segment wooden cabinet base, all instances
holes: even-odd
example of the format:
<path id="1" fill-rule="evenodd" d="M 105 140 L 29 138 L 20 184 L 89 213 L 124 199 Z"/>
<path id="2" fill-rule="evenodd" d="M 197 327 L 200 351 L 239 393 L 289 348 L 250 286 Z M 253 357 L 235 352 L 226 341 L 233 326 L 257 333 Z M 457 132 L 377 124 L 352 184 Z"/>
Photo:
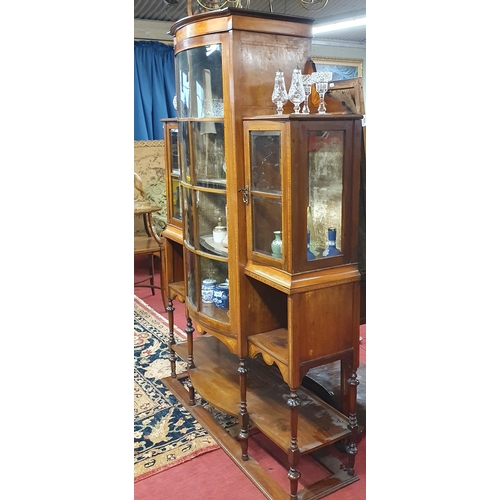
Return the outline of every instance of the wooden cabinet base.
<path id="1" fill-rule="evenodd" d="M 182 381 L 189 375 L 181 374 L 177 378 L 167 377 L 161 381 L 210 434 L 226 453 L 257 487 L 265 497 L 271 500 L 287 500 L 292 498 L 260 464 L 250 456 L 247 461 L 242 459 L 240 443 L 224 429 L 208 410 L 199 404 L 191 405 L 188 391 Z M 341 461 L 327 452 L 324 446 L 315 449 L 306 445 L 311 450 L 308 454 L 323 466 L 330 475 L 321 480 L 299 490 L 296 499 L 301 500 L 312 500 L 319 499 L 358 480 L 357 475 L 348 475 Z M 218 341 L 214 338 L 206 337 L 195 340 L 195 358 L 205 360 L 214 355 L 213 349 Z M 237 373 L 237 356 L 225 355 L 217 358 L 217 362 L 225 365 L 219 367 L 220 371 Z M 187 359 L 187 349 L 186 344 L 179 344 L 174 347 L 181 358 Z M 279 377 L 271 376 L 268 380 L 271 385 L 270 393 L 279 390 Z M 236 399 L 240 388 L 234 387 L 235 400 L 229 405 L 224 405 L 226 410 L 230 408 L 237 408 L 239 403 Z M 341 430 L 337 437 L 322 437 L 327 445 L 329 441 L 334 442 L 343 434 Z M 313 394 L 307 405 L 320 404 Z M 248 401 L 250 410 L 252 400 L 258 398 L 259 394 L 249 395 Z M 332 418 L 344 417 L 340 413 L 332 409 Z M 279 439 L 273 439 L 275 443 L 282 447 Z M 211 385 L 217 387 L 217 381 L 211 380 Z M 258 427 L 258 423 L 251 420 L 252 425 Z M 205 349 L 211 351 L 202 355 Z M 224 377 L 227 386 L 228 378 Z M 224 388 L 227 397 L 228 389 Z M 196 368 L 190 372 L 195 374 Z M 259 429 L 265 434 L 265 429 Z M 276 420 L 270 417 L 269 421 Z M 236 414 L 232 410 L 230 414 Z M 202 362 L 200 366 L 206 364 Z"/>

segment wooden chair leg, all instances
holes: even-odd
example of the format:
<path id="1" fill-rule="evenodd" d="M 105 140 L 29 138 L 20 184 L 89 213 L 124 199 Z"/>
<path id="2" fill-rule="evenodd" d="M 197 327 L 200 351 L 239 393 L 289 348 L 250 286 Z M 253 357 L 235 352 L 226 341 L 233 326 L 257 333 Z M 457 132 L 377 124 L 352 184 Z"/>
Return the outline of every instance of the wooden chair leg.
<path id="1" fill-rule="evenodd" d="M 155 295 L 154 280 L 154 274 L 155 270 L 154 261 L 154 254 L 150 254 L 149 266 L 150 282 L 152 295 Z"/>

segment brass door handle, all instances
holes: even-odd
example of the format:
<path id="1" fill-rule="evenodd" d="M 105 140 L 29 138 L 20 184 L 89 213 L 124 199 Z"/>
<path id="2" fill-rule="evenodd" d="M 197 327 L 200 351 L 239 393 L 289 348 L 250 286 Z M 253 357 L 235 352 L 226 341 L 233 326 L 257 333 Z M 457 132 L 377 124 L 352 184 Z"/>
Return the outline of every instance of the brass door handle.
<path id="1" fill-rule="evenodd" d="M 244 187 L 246 188 L 239 189 L 238 192 L 243 192 L 243 202 L 248 205 L 249 201 L 248 196 L 248 185 Z"/>

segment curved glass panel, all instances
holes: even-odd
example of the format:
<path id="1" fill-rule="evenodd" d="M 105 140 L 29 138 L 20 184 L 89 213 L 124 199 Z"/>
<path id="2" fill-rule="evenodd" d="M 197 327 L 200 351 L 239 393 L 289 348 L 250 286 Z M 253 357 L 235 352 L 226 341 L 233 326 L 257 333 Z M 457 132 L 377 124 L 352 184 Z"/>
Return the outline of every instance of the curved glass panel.
<path id="1" fill-rule="evenodd" d="M 199 233 L 200 250 L 224 257 L 228 256 L 227 247 L 223 247 L 222 240 L 227 234 L 226 221 L 226 197 L 225 193 L 196 191 L 196 220 Z"/>
<path id="2" fill-rule="evenodd" d="M 196 307 L 196 294 L 195 265 L 194 254 L 190 251 L 186 249 L 184 253 L 185 257 L 185 278 L 187 282 L 187 298 L 191 304 Z"/>
<path id="3" fill-rule="evenodd" d="M 178 125 L 179 142 L 180 156 L 180 161 L 182 166 L 181 170 L 181 174 L 182 180 L 186 183 L 191 184 L 191 160 L 189 134 L 190 134 L 188 122 L 179 122 Z"/>
<path id="4" fill-rule="evenodd" d="M 192 134 L 193 144 L 193 161 L 195 178 L 193 182 L 197 186 L 215 189 L 226 189 L 226 167 L 224 143 L 224 126 L 223 122 L 205 121 L 193 122 Z"/>
<path id="5" fill-rule="evenodd" d="M 199 311 L 203 314 L 222 322 L 229 323 L 229 295 L 228 266 L 227 262 L 212 259 L 201 256 L 197 256 L 199 272 L 199 280 L 200 286 L 196 293 L 198 297 Z M 211 293 L 206 293 L 206 287 L 209 283 Z"/>
<path id="6" fill-rule="evenodd" d="M 176 54 L 177 80 L 178 85 L 177 94 L 177 114 L 179 118 L 223 117 L 222 65 L 221 44 L 210 45 L 197 47 L 180 52 Z"/>
<path id="7" fill-rule="evenodd" d="M 192 205 L 193 201 L 192 199 L 193 197 L 192 190 L 185 187 L 183 187 L 182 191 L 183 195 L 184 211 L 184 237 L 185 241 L 192 247 L 194 247 L 194 233 L 193 212 Z"/>

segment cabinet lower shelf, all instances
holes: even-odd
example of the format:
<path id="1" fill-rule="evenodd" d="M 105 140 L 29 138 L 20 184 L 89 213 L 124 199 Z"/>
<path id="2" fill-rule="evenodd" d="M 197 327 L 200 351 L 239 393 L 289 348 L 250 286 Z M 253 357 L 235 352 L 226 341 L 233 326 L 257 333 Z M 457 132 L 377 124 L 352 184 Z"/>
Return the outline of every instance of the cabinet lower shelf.
<path id="1" fill-rule="evenodd" d="M 287 403 L 290 391 L 277 372 L 259 361 L 247 359 L 247 405 L 252 425 L 257 428 L 286 453 L 290 445 L 290 409 Z M 201 397 L 229 415 L 239 416 L 240 390 L 238 370 L 238 357 L 230 353 L 228 349 L 214 337 L 204 337 L 194 340 L 194 362 L 197 367 L 188 371 L 192 384 Z M 309 453 L 349 436 L 348 419 L 341 413 L 304 388 L 300 388 L 297 393 L 300 400 L 298 428 L 298 445 L 301 453 Z M 183 359 L 187 359 L 187 345 L 181 344 L 174 348 Z"/>
<path id="2" fill-rule="evenodd" d="M 296 500 L 317 500 L 358 480 L 357 475 L 350 475 L 345 471 L 341 461 L 327 452 L 324 447 L 350 434 L 345 416 L 314 396 L 302 387 L 299 391 L 301 403 L 299 414 L 298 436 L 299 448 L 302 453 L 307 453 L 324 467 L 328 476 L 299 490 Z M 221 410 L 233 416 L 238 416 L 240 395 L 237 369 L 239 360 L 216 338 L 208 336 L 194 340 L 194 361 L 199 367 L 190 370 L 189 375 L 195 389 L 202 397 Z M 276 372 L 255 360 L 247 360 L 248 376 L 247 399 L 251 424 L 287 453 L 290 442 L 289 421 L 290 411 L 286 402 L 289 390 Z M 174 379 L 170 377 L 162 379 L 163 383 L 209 433 L 232 460 L 247 476 L 268 500 L 289 500 L 290 496 L 260 464 L 250 456 L 247 461 L 242 459 L 240 445 L 202 405 L 190 405 L 188 392 L 180 380 L 188 374 L 183 374 Z M 175 345 L 175 352 L 183 359 L 187 359 L 187 343 Z"/>

